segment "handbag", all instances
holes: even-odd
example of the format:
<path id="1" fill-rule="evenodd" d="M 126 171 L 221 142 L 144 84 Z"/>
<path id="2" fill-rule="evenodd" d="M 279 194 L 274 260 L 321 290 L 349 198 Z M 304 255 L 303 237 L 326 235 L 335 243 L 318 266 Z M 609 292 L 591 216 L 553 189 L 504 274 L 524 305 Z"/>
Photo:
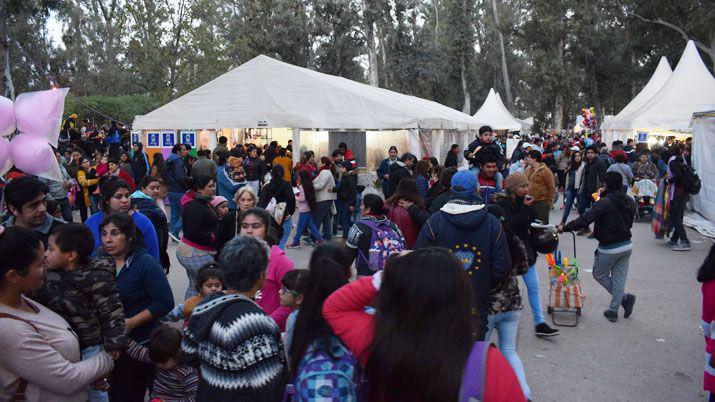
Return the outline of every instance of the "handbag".
<path id="1" fill-rule="evenodd" d="M 276 198 L 272 197 L 266 207 L 266 209 L 276 222 L 280 225 L 284 222 L 283 221 L 287 204 L 286 202 L 277 202 Z"/>

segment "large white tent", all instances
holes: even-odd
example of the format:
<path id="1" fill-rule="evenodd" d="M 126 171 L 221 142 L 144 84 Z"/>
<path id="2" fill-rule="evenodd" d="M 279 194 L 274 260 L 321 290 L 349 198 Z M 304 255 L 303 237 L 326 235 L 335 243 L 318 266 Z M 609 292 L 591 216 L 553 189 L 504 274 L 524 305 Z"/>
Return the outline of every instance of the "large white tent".
<path id="1" fill-rule="evenodd" d="M 474 115 L 476 121 L 482 122 L 496 130 L 505 130 L 516 131 L 521 130 L 522 125 L 508 110 L 504 105 L 499 94 L 495 92 L 493 88 L 491 88 L 485 101 Z"/>
<path id="2" fill-rule="evenodd" d="M 652 133 L 675 132 L 691 132 L 690 126 L 692 114 L 710 107 L 715 106 L 715 80 L 701 59 L 693 42 L 689 41 L 675 69 L 667 81 L 649 101 L 626 115 L 622 116 L 609 124 L 610 128 L 616 130 L 629 130 L 633 133 L 640 131 Z"/>
<path id="3" fill-rule="evenodd" d="M 143 116 L 137 116 L 133 124 L 133 130 L 158 129 L 257 127 L 285 127 L 307 129 L 407 129 L 412 128 L 458 130 L 478 129 L 479 123 L 467 115 L 438 103 L 398 93 L 281 62 L 261 54 L 253 59 L 179 98 Z"/>
<path id="4" fill-rule="evenodd" d="M 692 163 L 702 182 L 701 192 L 693 198 L 695 210 L 704 216 L 712 222 L 715 222 L 715 158 L 713 158 L 713 149 L 715 149 L 715 109 L 708 111 L 694 114 L 692 118 L 693 136 Z"/>
<path id="5" fill-rule="evenodd" d="M 637 110 L 643 106 L 652 99 L 668 80 L 672 74 L 672 70 L 665 56 L 662 56 L 656 69 L 647 83 L 639 93 L 615 116 L 608 119 L 604 119 L 601 129 L 603 133 L 603 142 L 609 144 L 616 139 L 625 140 L 628 133 L 632 130 L 617 130 L 613 128 L 615 123 Z"/>

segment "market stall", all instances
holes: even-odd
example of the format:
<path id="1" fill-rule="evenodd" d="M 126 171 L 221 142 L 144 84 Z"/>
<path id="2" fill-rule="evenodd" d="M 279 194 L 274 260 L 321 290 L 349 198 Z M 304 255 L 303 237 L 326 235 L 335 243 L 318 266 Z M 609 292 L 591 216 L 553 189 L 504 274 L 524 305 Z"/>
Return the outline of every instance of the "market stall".
<path id="1" fill-rule="evenodd" d="M 248 141 L 263 143 L 275 140 L 284 145 L 292 138 L 294 150 L 312 149 L 319 155 L 328 154 L 333 138 L 355 138 L 355 141 L 345 141 L 349 147 L 359 146 L 364 149 L 351 149 L 363 158 L 358 158 L 359 165 L 374 168 L 374 161 L 383 158 L 389 145 L 395 144 L 401 152 L 410 151 L 418 155 L 428 154 L 442 157 L 444 144 L 438 138 L 466 145 L 472 136 L 469 131 L 477 130 L 481 123 L 470 116 L 438 103 L 295 66 L 261 55 L 175 100 L 145 115 L 135 117 L 132 139 L 144 142 L 149 153 L 159 152 L 168 153 L 176 141 L 187 142 L 200 148 L 214 148 L 218 136 L 227 136 L 231 145 Z M 294 161 L 299 158 L 299 152 L 293 152 Z"/>

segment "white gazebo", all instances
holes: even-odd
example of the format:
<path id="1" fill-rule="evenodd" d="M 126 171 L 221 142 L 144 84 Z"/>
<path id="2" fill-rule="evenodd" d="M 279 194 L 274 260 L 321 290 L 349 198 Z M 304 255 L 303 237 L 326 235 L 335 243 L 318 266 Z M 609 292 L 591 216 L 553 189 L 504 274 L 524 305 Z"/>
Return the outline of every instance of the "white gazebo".
<path id="1" fill-rule="evenodd" d="M 513 116 L 504 105 L 499 94 L 491 88 L 485 101 L 473 116 L 478 121 L 490 126 L 493 130 L 500 130 L 519 131 L 522 127 L 522 123 Z"/>
<path id="2" fill-rule="evenodd" d="M 659 143 L 666 136 L 672 135 L 680 137 L 690 136 L 692 132 L 690 125 L 693 113 L 712 108 L 715 104 L 715 80 L 701 59 L 693 42 L 689 41 L 675 69 L 667 80 L 657 92 L 645 103 L 626 114 L 621 113 L 608 124 L 609 130 L 625 131 L 628 138 L 634 138 L 640 141 L 646 140 L 649 144 Z"/>
<path id="3" fill-rule="evenodd" d="M 371 166 L 392 144 L 397 145 L 401 152 L 409 150 L 417 155 L 430 154 L 441 158 L 443 144 L 455 142 L 465 146 L 469 140 L 469 131 L 479 129 L 480 123 L 469 115 L 435 102 L 363 84 L 340 77 L 325 74 L 292 65 L 261 55 L 146 115 L 136 117 L 133 124 L 133 139 L 144 141 L 149 151 L 166 153 L 177 140 L 193 139 L 199 148 L 213 148 L 218 135 L 227 136 L 231 143 L 249 141 L 257 138 L 262 141 L 279 140 L 283 145 L 292 138 L 294 150 L 311 149 L 318 155 L 328 154 L 335 141 L 344 141 L 366 160 L 360 161 L 361 166 Z M 299 152 L 293 152 L 294 159 L 299 158 Z"/>

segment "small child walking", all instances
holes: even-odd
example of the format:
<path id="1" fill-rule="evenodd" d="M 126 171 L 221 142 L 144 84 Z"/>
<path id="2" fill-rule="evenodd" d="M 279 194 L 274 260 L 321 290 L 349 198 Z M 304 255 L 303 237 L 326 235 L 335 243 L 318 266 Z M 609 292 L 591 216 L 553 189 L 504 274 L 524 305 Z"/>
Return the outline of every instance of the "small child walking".
<path id="1" fill-rule="evenodd" d="M 175 308 L 164 317 L 162 321 L 176 322 L 184 319 L 184 325 L 188 325 L 188 319 L 191 315 L 195 307 L 208 295 L 223 291 L 223 275 L 217 263 L 209 263 L 200 268 L 197 275 L 196 290 L 200 293 L 175 306 Z"/>
<path id="2" fill-rule="evenodd" d="M 49 235 L 46 256 L 49 267 L 42 287 L 36 293 L 39 302 L 47 306 L 67 320 L 78 335 L 82 359 L 86 360 L 100 353 L 107 352 L 116 360 L 127 346 L 127 338 L 125 334 L 125 318 L 115 279 L 115 264 L 110 258 L 89 259 L 94 247 L 94 241 L 90 230 L 81 223 L 69 223 L 56 227 Z M 88 394 L 90 401 L 108 401 L 107 392 L 90 388 Z"/>
<path id="3" fill-rule="evenodd" d="M 286 246 L 288 248 L 300 248 L 300 237 L 307 228 L 317 244 L 322 243 L 323 239 L 313 220 L 313 211 L 315 211 L 317 205 L 315 192 L 312 181 L 311 175 L 307 171 L 303 170 L 299 174 L 300 180 L 300 184 L 297 192 L 295 196 L 298 203 L 299 211 L 299 218 L 297 227 L 294 238 L 292 243 Z"/>
<path id="4" fill-rule="evenodd" d="M 296 321 L 300 306 L 303 300 L 303 294 L 307 284 L 308 274 L 308 270 L 299 269 L 295 269 L 286 273 L 281 280 L 282 286 L 279 292 L 280 302 L 281 306 L 290 308 L 292 311 L 289 315 L 286 322 L 284 342 L 286 351 L 289 351 L 293 333 L 294 327 Z"/>
<path id="5" fill-rule="evenodd" d="M 697 278 L 698 282 L 702 283 L 702 315 L 701 324 L 706 346 L 705 351 L 706 363 L 704 371 L 704 375 L 703 390 L 710 392 L 709 398 L 710 402 L 715 401 L 715 317 L 715 245 L 713 245 L 710 250 L 708 255 L 698 271 Z"/>
<path id="6" fill-rule="evenodd" d="M 151 333 L 148 347 L 141 346 L 132 340 L 127 353 L 132 359 L 148 364 L 153 364 L 155 368 L 155 377 L 150 396 L 150 402 L 164 402 L 173 401 L 192 402 L 196 400 L 198 385 L 198 371 L 193 367 L 188 365 L 184 358 L 181 346 L 183 336 L 179 330 L 164 325 L 160 325 Z"/>

